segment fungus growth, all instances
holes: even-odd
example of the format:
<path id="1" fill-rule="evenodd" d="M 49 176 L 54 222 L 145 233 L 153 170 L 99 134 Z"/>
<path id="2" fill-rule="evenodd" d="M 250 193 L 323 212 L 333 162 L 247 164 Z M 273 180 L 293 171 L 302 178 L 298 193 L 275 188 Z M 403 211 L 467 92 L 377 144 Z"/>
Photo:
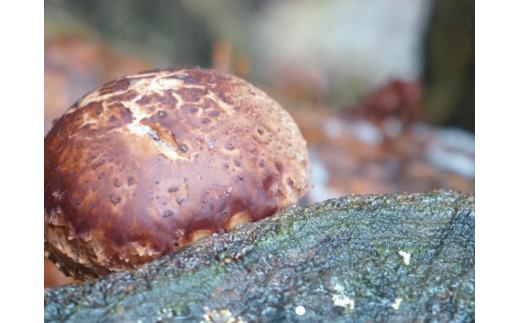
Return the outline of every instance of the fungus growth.
<path id="1" fill-rule="evenodd" d="M 260 220 L 298 202 L 309 188 L 309 160 L 305 142 L 295 122 L 282 107 L 260 90 L 241 79 L 214 70 L 198 69 L 171 69 L 141 73 L 117 79 L 93 91 L 75 103 L 55 124 L 45 138 L 45 206 L 45 254 L 66 274 L 82 280 L 132 268 L 212 234 L 226 232 L 246 222 Z"/>

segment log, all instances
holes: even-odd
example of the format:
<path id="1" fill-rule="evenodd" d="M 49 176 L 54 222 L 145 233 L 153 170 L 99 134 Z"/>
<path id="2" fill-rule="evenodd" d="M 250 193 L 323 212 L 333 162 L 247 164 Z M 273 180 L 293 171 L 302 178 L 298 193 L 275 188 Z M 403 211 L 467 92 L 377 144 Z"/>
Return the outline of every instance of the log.
<path id="1" fill-rule="evenodd" d="M 189 245 L 173 254 L 155 260 L 130 271 L 112 274 L 99 279 L 45 290 L 45 322 L 314 322 L 473 322 L 475 318 L 475 218 L 474 195 L 450 191 L 434 191 L 426 194 L 370 195 L 354 195 L 330 200 L 308 207 L 295 206 L 270 218 L 243 226 L 229 233 L 210 237 Z"/>

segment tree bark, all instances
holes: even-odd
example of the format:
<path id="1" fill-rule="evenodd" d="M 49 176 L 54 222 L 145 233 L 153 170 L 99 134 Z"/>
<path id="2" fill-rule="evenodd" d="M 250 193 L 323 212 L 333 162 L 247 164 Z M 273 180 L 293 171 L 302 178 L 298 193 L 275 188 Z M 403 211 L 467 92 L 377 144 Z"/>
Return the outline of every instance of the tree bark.
<path id="1" fill-rule="evenodd" d="M 45 322 L 52 322 L 350 322 L 472 322 L 475 318 L 475 214 L 473 195 L 449 191 L 436 191 L 424 194 L 372 195 L 355 195 L 330 200 L 308 207 L 293 207 L 270 218 L 246 225 L 229 233 L 207 238 L 131 271 L 113 274 L 93 281 L 45 290 Z"/>

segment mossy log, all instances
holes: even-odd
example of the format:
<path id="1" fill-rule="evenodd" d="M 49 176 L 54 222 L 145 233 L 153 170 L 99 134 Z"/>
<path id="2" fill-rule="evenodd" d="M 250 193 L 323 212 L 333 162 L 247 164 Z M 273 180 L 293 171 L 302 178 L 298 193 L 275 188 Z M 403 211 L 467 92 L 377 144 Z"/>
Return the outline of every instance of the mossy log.
<path id="1" fill-rule="evenodd" d="M 81 284 L 73 284 L 45 290 L 45 322 L 333 322 L 473 322 L 475 315 L 475 213 L 473 195 L 449 191 L 436 191 L 424 194 L 414 194 L 350 196 L 330 200 L 308 207 L 293 207 L 270 218 L 246 225 L 229 233 L 207 238 L 131 271 L 114 274 Z"/>

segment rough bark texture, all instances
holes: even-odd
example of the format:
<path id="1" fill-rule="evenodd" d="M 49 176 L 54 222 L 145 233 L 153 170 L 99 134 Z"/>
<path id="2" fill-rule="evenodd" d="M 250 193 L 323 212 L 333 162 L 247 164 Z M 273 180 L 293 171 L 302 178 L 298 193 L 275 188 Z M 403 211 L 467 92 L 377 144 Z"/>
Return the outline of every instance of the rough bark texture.
<path id="1" fill-rule="evenodd" d="M 375 322 L 473 322 L 475 315 L 475 216 L 473 195 L 449 191 L 437 191 L 424 194 L 415 194 L 351 196 L 331 200 L 309 207 L 294 207 L 270 218 L 244 226 L 227 234 L 208 238 L 188 246 L 171 255 L 157 259 L 132 271 L 114 274 L 98 280 L 45 290 L 45 321 L 96 322 Z M 298 305 L 306 308 L 303 315 L 296 315 Z"/>

